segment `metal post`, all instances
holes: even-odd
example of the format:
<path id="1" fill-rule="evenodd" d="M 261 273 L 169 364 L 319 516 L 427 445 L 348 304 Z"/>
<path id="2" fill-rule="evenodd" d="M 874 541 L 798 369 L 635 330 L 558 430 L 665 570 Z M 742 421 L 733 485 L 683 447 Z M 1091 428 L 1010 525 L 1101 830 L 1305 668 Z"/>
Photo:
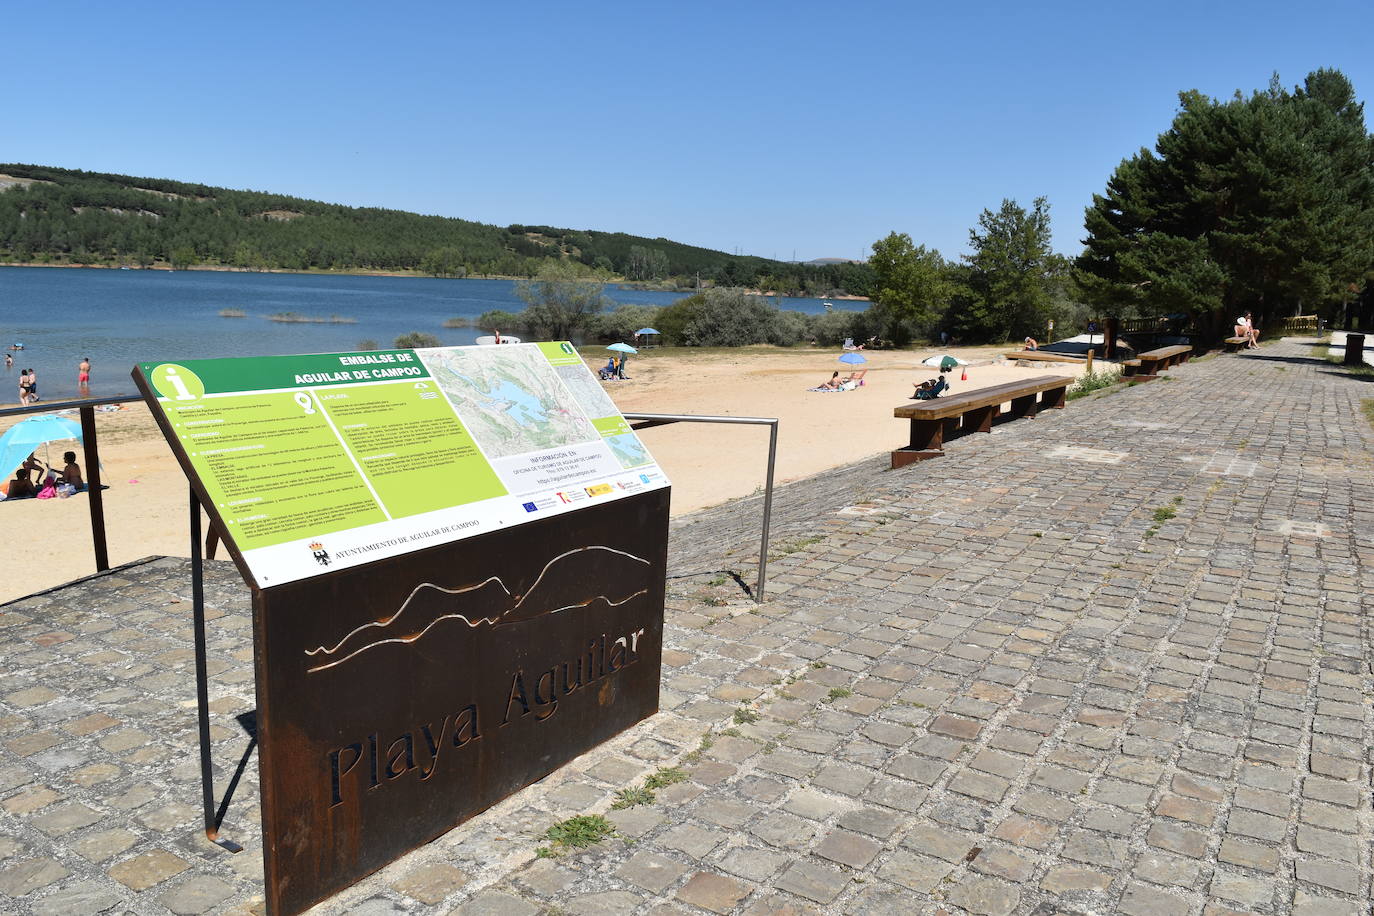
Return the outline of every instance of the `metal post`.
<path id="1" fill-rule="evenodd" d="M 103 498 L 94 410 L 93 406 L 82 406 L 79 410 L 82 433 L 84 459 L 86 468 L 86 483 L 96 568 L 98 572 L 110 569 L 103 509 Z"/>
<path id="2" fill-rule="evenodd" d="M 208 702 L 208 682 L 206 632 L 204 610 L 203 563 L 201 544 L 201 506 L 195 491 L 191 488 L 189 501 L 192 574 L 192 587 L 200 754 L 205 833 L 208 840 L 232 853 L 242 852 L 242 847 L 236 843 L 219 837 L 215 803 Z"/>
<path id="3" fill-rule="evenodd" d="M 764 500 L 761 541 L 758 576 L 756 590 L 756 603 L 763 604 L 769 549 L 769 539 L 774 479 L 775 460 L 777 446 L 778 424 L 776 419 L 769 425 L 769 450 Z"/>
<path id="4" fill-rule="evenodd" d="M 778 418 L 769 418 L 633 413 L 623 413 L 625 419 L 633 421 L 632 428 L 637 430 L 680 422 L 695 422 L 750 425 L 768 425 L 770 429 L 769 455 L 765 491 L 758 579 L 755 595 L 756 602 L 762 604 L 765 586 L 776 454 L 778 423 Z"/>

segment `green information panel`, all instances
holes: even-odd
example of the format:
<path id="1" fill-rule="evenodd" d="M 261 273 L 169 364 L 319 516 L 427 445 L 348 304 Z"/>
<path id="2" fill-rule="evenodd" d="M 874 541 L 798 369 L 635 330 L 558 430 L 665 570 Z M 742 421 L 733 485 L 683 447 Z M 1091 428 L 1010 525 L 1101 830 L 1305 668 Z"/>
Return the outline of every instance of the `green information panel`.
<path id="1" fill-rule="evenodd" d="M 666 479 L 570 343 L 549 343 L 138 364 L 134 374 L 193 480 L 197 480 L 222 532 L 262 588 L 494 530 L 667 485 Z"/>

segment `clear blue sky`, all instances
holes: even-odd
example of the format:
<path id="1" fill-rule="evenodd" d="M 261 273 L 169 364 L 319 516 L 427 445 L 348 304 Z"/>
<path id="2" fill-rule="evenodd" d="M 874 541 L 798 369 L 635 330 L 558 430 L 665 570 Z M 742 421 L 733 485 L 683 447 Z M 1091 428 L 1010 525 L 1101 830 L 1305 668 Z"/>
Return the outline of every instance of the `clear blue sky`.
<path id="1" fill-rule="evenodd" d="M 1374 94 L 1374 2 L 1337 0 L 1308 7 L 1270 2 L 1028 3 L 930 4 L 912 2 L 472 3 L 275 2 L 10 4 L 4 15 L 6 70 L 12 77 L 0 117 L 0 159 L 279 192 L 352 205 L 382 206 L 506 224 L 515 222 L 622 231 L 777 258 L 860 257 L 875 240 L 897 229 L 951 257 L 967 251 L 968 232 L 983 208 L 1044 195 L 1051 202 L 1056 249 L 1071 255 L 1080 249 L 1083 210 L 1119 162 L 1169 127 L 1180 90 L 1194 88 L 1218 98 L 1265 87 L 1274 70 L 1290 88 L 1318 66 L 1343 69 L 1363 100 Z"/>

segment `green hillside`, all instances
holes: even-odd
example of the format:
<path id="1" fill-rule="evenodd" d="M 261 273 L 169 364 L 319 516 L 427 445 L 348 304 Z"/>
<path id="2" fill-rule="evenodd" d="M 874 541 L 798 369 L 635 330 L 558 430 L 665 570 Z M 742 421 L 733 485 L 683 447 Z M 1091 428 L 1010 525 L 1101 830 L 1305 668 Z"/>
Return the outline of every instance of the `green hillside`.
<path id="1" fill-rule="evenodd" d="M 466 220 L 376 208 L 357 208 L 263 192 L 227 189 L 183 182 L 17 164 L 0 164 L 0 262 L 238 267 L 243 269 L 411 271 L 441 276 L 533 276 L 547 259 L 571 260 L 602 276 L 687 286 L 700 282 L 814 295 L 867 294 L 873 278 L 868 265 L 849 263 L 808 265 L 737 256 L 657 238 L 651 239 L 617 233 L 517 225 L 501 227 Z"/>

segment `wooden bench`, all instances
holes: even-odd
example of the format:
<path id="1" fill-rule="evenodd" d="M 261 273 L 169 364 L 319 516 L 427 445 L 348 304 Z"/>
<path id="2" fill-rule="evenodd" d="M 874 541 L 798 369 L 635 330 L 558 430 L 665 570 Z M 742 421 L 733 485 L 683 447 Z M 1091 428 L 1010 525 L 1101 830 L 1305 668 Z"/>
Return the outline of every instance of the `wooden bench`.
<path id="1" fill-rule="evenodd" d="M 999 419 L 1032 418 L 1042 409 L 1062 409 L 1065 403 L 1067 388 L 1072 380 L 1066 377 L 1043 376 L 936 399 L 912 402 L 894 408 L 894 417 L 910 420 L 910 445 L 891 452 L 891 467 L 895 469 L 914 462 L 942 456 L 944 439 L 962 432 L 990 432 L 994 421 Z M 1010 409 L 1005 413 L 999 412 L 1002 403 L 1010 403 Z"/>
<path id="2" fill-rule="evenodd" d="M 1247 347 L 1249 343 L 1249 339 L 1245 337 L 1229 337 L 1224 340 L 1225 348 L 1225 352 L 1236 352 Z"/>
<path id="3" fill-rule="evenodd" d="M 1023 350 L 1003 353 L 1005 359 L 1014 360 L 1073 363 L 1084 363 L 1087 359 L 1078 356 L 1041 350 Z"/>
<path id="4" fill-rule="evenodd" d="M 1137 358 L 1141 364 L 1135 377 L 1143 379 L 1152 379 L 1157 377 L 1159 371 L 1184 362 L 1188 359 L 1192 351 L 1192 347 L 1185 345 L 1177 345 L 1164 347 L 1138 354 Z"/>
<path id="5" fill-rule="evenodd" d="M 1140 359 L 1129 359 L 1121 361 L 1122 373 L 1122 377 L 1132 377 L 1139 374 L 1142 363 Z"/>

